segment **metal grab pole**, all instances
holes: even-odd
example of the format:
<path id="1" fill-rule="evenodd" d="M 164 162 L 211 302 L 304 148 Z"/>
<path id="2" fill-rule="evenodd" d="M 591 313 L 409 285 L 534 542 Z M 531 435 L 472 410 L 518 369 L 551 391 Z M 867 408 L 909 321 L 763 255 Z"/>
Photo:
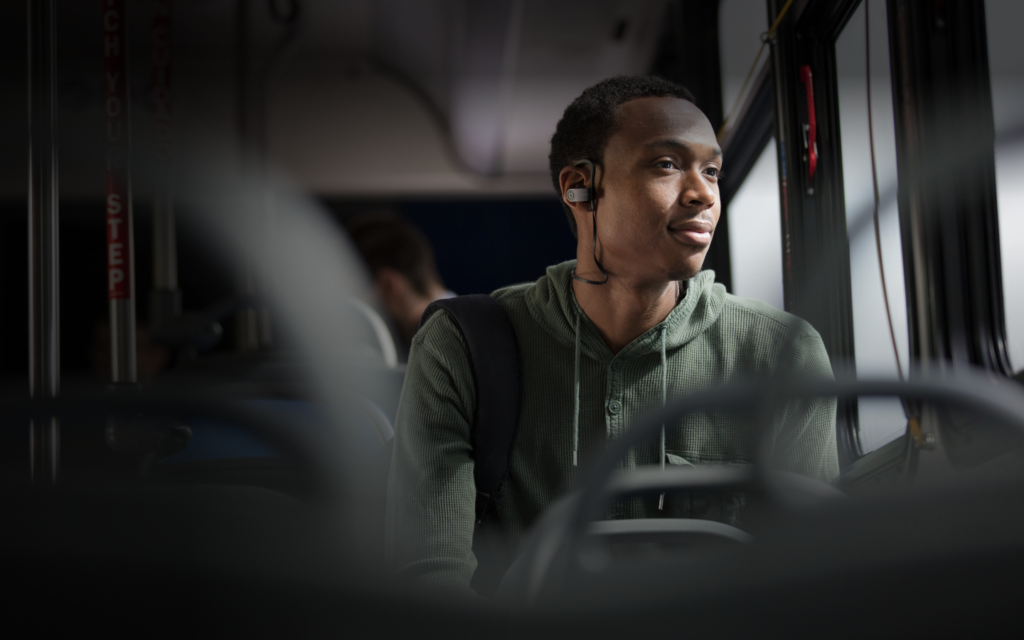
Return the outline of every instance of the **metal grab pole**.
<path id="1" fill-rule="evenodd" d="M 155 114 L 157 158 L 155 189 L 153 208 L 153 288 L 149 299 L 151 328 L 155 336 L 159 335 L 161 330 L 181 314 L 181 293 L 178 288 L 178 271 L 175 217 L 172 181 L 172 79 L 171 0 L 153 0 L 153 95 Z"/>
<path id="2" fill-rule="evenodd" d="M 250 3 L 245 0 L 238 0 L 236 19 L 237 105 L 239 146 L 243 176 L 248 180 L 252 178 L 255 162 L 252 129 L 252 115 L 251 105 L 252 97 L 250 56 L 251 52 L 250 27 Z M 239 312 L 237 319 L 236 349 L 241 353 L 259 349 L 259 316 L 256 308 L 250 307 Z M 242 296 L 252 296 L 255 292 L 255 284 L 251 265 L 243 262 L 237 285 L 237 293 Z"/>
<path id="3" fill-rule="evenodd" d="M 107 151 L 106 186 L 107 257 L 108 295 L 110 314 L 112 383 L 117 384 L 133 384 L 137 383 L 135 326 L 133 222 L 130 165 L 131 150 L 128 63 L 124 0 L 104 0 L 102 17 Z"/>
<path id="4" fill-rule="evenodd" d="M 28 0 L 28 67 L 29 175 L 28 210 L 29 288 L 29 391 L 31 399 L 46 400 L 54 398 L 59 394 L 60 355 L 59 346 L 59 227 L 56 116 L 56 57 L 55 0 Z M 59 425 L 53 416 L 40 415 L 30 421 L 30 456 L 32 481 L 43 484 L 56 484 L 59 467 Z"/>
<path id="5" fill-rule="evenodd" d="M 302 10 L 299 0 L 291 0 L 283 13 L 271 2 L 271 12 L 274 19 L 285 26 L 287 30 L 259 74 L 257 88 L 253 91 L 251 58 L 250 3 L 239 0 L 236 13 L 239 141 L 242 171 L 247 182 L 255 186 L 259 193 L 252 194 L 252 210 L 261 229 L 253 234 L 253 241 L 262 244 L 261 251 L 272 250 L 270 239 L 273 235 L 274 217 L 273 189 L 267 167 L 267 116 L 270 86 L 282 63 L 294 49 Z M 273 346 L 273 330 L 271 316 L 268 307 L 261 306 L 243 310 L 238 317 L 237 349 L 242 352 Z M 239 279 L 238 291 L 241 296 L 252 296 L 256 291 L 252 265 L 243 263 Z"/>

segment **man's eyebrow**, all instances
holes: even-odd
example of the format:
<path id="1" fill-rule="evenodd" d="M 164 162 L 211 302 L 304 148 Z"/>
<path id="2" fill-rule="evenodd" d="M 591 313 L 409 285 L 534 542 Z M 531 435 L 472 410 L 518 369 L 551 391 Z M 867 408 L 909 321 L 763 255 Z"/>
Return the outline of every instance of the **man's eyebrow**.
<path id="1" fill-rule="evenodd" d="M 659 139 L 645 144 L 644 147 L 650 149 L 669 147 L 687 152 L 693 152 L 693 147 L 690 145 L 675 139 Z M 723 154 L 720 148 L 716 146 L 712 148 L 711 158 L 722 158 Z"/>

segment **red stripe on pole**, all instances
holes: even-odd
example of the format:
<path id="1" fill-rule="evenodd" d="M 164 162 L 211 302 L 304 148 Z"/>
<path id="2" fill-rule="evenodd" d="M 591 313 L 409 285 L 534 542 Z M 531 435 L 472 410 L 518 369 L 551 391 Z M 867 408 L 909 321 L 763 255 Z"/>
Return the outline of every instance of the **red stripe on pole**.
<path id="1" fill-rule="evenodd" d="M 128 299 L 132 297 L 131 277 L 132 273 L 130 227 L 130 132 L 128 86 L 127 44 L 125 34 L 125 0 L 103 0 L 103 34 L 106 129 L 108 151 L 106 177 L 107 260 L 108 266 L 108 299 Z"/>

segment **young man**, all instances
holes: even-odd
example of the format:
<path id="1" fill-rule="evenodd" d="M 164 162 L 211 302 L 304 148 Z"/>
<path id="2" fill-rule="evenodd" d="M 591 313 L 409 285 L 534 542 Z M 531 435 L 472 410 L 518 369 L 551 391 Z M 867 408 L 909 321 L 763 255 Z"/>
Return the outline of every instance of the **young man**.
<path id="1" fill-rule="evenodd" d="M 552 177 L 578 240 L 576 261 L 553 266 L 537 283 L 506 288 L 492 294 L 506 312 L 516 332 L 520 350 L 522 385 L 520 417 L 499 512 L 501 527 L 514 546 L 544 508 L 564 492 L 577 487 L 587 462 L 662 398 L 694 393 L 742 376 L 767 376 L 792 367 L 806 374 L 831 376 L 830 364 L 820 337 L 807 323 L 765 304 L 728 295 L 710 271 L 700 271 L 720 215 L 719 178 L 723 159 L 713 129 L 685 88 L 655 77 L 614 77 L 589 88 L 567 108 L 553 136 L 550 159 Z M 469 427 L 474 411 L 474 384 L 464 340 L 451 318 L 441 311 L 431 316 L 414 340 L 397 426 L 388 497 L 387 544 L 393 569 L 434 587 L 466 589 L 477 565 L 472 549 L 475 496 Z M 664 437 L 632 452 L 623 466 L 670 464 L 749 464 L 754 457 L 752 432 L 737 417 L 713 413 L 686 416 L 666 426 Z M 822 400 L 789 407 L 772 443 L 773 457 L 782 467 L 829 483 L 838 476 L 834 401 Z M 661 509 L 656 499 L 630 501 L 613 507 L 611 517 L 702 517 L 734 522 L 744 499 L 734 494 L 722 497 L 670 496 Z M 582 199 L 579 189 L 593 188 L 593 200 Z"/>

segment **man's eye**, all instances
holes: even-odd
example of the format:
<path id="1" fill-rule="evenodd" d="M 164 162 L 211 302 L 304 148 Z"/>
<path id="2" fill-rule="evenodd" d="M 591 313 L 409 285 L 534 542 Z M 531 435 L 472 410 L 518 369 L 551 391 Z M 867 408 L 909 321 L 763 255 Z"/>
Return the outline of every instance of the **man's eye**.
<path id="1" fill-rule="evenodd" d="M 721 171 L 716 167 L 709 167 L 705 169 L 705 174 L 712 178 L 717 179 L 721 177 Z"/>
<path id="2" fill-rule="evenodd" d="M 677 168 L 673 161 L 663 160 L 657 162 L 655 166 L 659 168 L 668 169 L 672 169 Z"/>

